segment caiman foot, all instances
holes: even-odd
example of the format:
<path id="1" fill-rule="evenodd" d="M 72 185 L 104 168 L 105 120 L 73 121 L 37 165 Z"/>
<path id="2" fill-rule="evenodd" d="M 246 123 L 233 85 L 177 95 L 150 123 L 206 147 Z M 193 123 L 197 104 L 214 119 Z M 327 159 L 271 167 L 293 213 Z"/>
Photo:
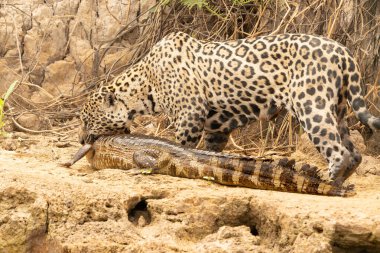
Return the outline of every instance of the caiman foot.
<path id="1" fill-rule="evenodd" d="M 137 175 L 149 175 L 153 174 L 154 169 L 152 168 L 148 169 L 131 169 L 127 171 L 127 174 L 134 176 Z"/>
<path id="2" fill-rule="evenodd" d="M 215 181 L 215 178 L 213 177 L 207 176 L 203 176 L 205 177 L 201 178 L 207 181 Z"/>
<path id="3" fill-rule="evenodd" d="M 152 168 L 150 169 L 142 169 L 141 168 L 140 173 L 144 175 L 148 175 L 153 174 L 153 169 Z"/>

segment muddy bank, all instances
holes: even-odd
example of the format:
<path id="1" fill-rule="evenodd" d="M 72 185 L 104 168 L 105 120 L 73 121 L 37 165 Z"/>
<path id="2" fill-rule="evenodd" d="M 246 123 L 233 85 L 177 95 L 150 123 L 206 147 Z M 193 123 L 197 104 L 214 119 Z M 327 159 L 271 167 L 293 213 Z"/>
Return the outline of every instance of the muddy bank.
<path id="1" fill-rule="evenodd" d="M 349 252 L 378 252 L 380 248 L 380 178 L 372 172 L 377 169 L 380 161 L 372 157 L 364 156 L 363 165 L 371 171 L 353 176 L 350 181 L 356 184 L 357 195 L 349 198 L 327 197 L 229 187 L 218 185 L 202 180 L 189 180 L 160 175 L 130 175 L 127 171 L 113 170 L 95 171 L 89 168 L 84 159 L 70 169 L 60 167 L 56 163 L 68 160 L 77 148 L 75 141 L 60 141 L 47 137 L 26 136 L 23 141 L 15 141 L 16 151 L 0 150 L 0 252 L 183 252 Z"/>

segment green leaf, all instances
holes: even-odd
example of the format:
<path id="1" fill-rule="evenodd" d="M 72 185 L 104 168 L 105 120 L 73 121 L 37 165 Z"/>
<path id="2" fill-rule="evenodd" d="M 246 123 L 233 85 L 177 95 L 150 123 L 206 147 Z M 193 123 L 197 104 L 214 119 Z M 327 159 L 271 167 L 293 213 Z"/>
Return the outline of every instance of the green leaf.
<path id="1" fill-rule="evenodd" d="M 13 82 L 9 87 L 3 97 L 4 103 L 14 90 L 16 86 L 18 83 L 17 79 L 16 81 Z"/>
<path id="2" fill-rule="evenodd" d="M 4 127 L 5 123 L 4 124 L 3 119 L 4 115 L 3 114 L 4 100 L 0 98 L 0 135 L 3 135 L 3 131 L 2 128 Z"/>
<path id="3" fill-rule="evenodd" d="M 3 127 L 5 126 L 4 120 L 3 122 L 4 114 L 4 106 L 6 101 L 15 89 L 18 83 L 18 81 L 16 80 L 9 86 L 5 94 L 0 99 L 0 135 L 4 135 L 6 133 L 3 131 Z"/>
<path id="4" fill-rule="evenodd" d="M 172 0 L 161 0 L 160 3 L 160 4 L 164 6 L 169 4 L 171 1 Z"/>
<path id="5" fill-rule="evenodd" d="M 231 2 L 235 5 L 242 6 L 249 3 L 254 2 L 253 0 L 234 0 Z"/>
<path id="6" fill-rule="evenodd" d="M 196 6 L 200 9 L 208 5 L 208 4 L 207 0 L 182 0 L 181 2 L 182 4 L 190 9 L 194 7 L 195 6 Z"/>

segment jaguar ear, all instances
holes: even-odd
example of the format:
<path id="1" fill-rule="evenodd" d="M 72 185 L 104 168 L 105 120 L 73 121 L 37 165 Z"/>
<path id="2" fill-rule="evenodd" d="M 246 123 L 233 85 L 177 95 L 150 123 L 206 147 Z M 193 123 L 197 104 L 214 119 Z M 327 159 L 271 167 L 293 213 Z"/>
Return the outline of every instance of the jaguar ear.
<path id="1" fill-rule="evenodd" d="M 116 97 L 114 93 L 110 92 L 108 92 L 105 96 L 105 103 L 107 107 L 111 107 L 115 105 L 115 103 Z"/>

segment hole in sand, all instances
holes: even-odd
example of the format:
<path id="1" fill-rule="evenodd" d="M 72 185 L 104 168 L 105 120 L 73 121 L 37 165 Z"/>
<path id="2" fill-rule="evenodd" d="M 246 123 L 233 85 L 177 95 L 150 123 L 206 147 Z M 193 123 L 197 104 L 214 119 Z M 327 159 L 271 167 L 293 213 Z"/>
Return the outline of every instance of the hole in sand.
<path id="1" fill-rule="evenodd" d="M 141 201 L 137 203 L 135 207 L 131 209 L 128 213 L 128 217 L 129 221 L 136 225 L 143 226 L 148 225 L 151 221 L 151 215 L 148 209 L 148 204 L 146 200 L 141 200 Z"/>
<path id="2" fill-rule="evenodd" d="M 256 226 L 252 225 L 254 226 L 250 226 L 250 231 L 253 236 L 258 236 L 259 234 L 258 230 L 257 230 Z"/>

